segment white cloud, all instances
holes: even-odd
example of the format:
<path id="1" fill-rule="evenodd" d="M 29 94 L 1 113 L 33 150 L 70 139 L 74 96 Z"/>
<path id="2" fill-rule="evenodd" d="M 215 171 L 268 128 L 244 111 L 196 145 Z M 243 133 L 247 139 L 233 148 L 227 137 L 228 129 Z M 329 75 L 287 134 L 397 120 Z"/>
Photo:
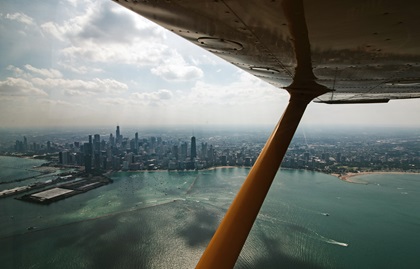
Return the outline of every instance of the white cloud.
<path id="1" fill-rule="evenodd" d="M 69 63 L 62 62 L 58 62 L 57 64 L 64 69 L 78 74 L 85 74 L 100 73 L 104 72 L 104 70 L 100 68 L 90 66 L 80 65 L 73 65 Z"/>
<path id="2" fill-rule="evenodd" d="M 54 37 L 61 41 L 65 41 L 66 39 L 64 35 L 65 33 L 65 29 L 57 24 L 53 22 L 47 22 L 43 24 L 40 27 L 44 33 L 48 33 Z"/>
<path id="3" fill-rule="evenodd" d="M 208 53 L 207 51 L 202 54 L 197 56 L 191 56 L 189 57 L 191 61 L 195 66 L 202 65 L 211 65 L 215 66 L 216 65 L 222 61 L 220 58 L 219 62 L 215 60 L 217 59 L 217 58 L 209 56 L 209 51 Z"/>
<path id="4" fill-rule="evenodd" d="M 239 71 L 234 75 L 237 81 L 227 84 L 219 85 L 206 83 L 201 81 L 197 82 L 190 92 L 185 98 L 185 102 L 192 104 L 205 105 L 229 105 L 231 106 L 238 105 L 262 103 L 268 106 L 281 100 L 283 101 L 289 97 L 286 91 L 278 89 L 243 71 Z"/>
<path id="5" fill-rule="evenodd" d="M 17 77 L 25 75 L 25 72 L 21 69 L 12 65 L 8 65 L 10 66 L 7 66 L 6 70 L 12 71 L 15 74 L 13 75 Z"/>
<path id="6" fill-rule="evenodd" d="M 50 78 L 60 78 L 63 76 L 60 71 L 59 71 L 55 69 L 43 69 L 36 68 L 28 64 L 27 63 L 24 67 L 29 71 L 30 71 L 33 73 L 38 74 L 45 77 Z"/>
<path id="7" fill-rule="evenodd" d="M 5 18 L 11 20 L 17 21 L 27 25 L 34 25 L 34 19 L 29 16 L 23 13 L 19 12 L 11 14 L 6 14 Z"/>
<path id="8" fill-rule="evenodd" d="M 243 76 L 239 73 L 232 75 L 238 79 L 232 83 L 231 77 L 222 72 L 215 74 L 217 69 L 226 70 L 226 67 L 218 67 L 222 61 L 199 49 L 192 49 L 179 38 L 175 39 L 173 35 L 110 1 L 104 2 L 81 1 L 71 3 L 76 9 L 68 5 L 64 9 L 69 11 L 68 15 L 63 11 L 64 16 L 48 21 L 43 20 L 41 30 L 44 36 L 38 38 L 42 43 L 41 48 L 48 48 L 42 56 L 32 57 L 30 63 L 24 55 L 22 62 L 29 64 L 19 64 L 15 61 L 8 61 L 8 70 L 21 79 L 21 83 L 42 91 L 46 95 L 35 98 L 31 101 L 21 98 L 13 102 L 18 107 L 24 107 L 28 117 L 33 118 L 42 109 L 45 116 L 60 119 L 62 114 L 75 117 L 76 113 L 81 121 L 87 124 L 93 116 L 105 123 L 115 116 L 121 122 L 130 117 L 137 122 L 140 117 L 143 123 L 147 123 L 148 117 L 155 122 L 162 122 L 164 118 L 171 122 L 191 122 L 191 110 L 199 122 L 204 118 L 210 121 L 216 113 L 224 121 L 228 121 L 234 110 L 253 99 L 257 102 L 264 103 L 264 93 L 270 94 L 270 87 L 249 76 Z M 215 71 L 205 78 L 202 68 L 207 68 Z M 55 67 L 45 67 L 48 62 L 53 62 Z M 31 46 L 27 53 L 36 53 L 41 50 L 33 51 Z M 53 50 L 49 51 L 48 44 L 52 44 Z M 191 81 L 195 81 L 195 86 L 191 89 Z M 18 111 L 10 106 L 8 111 Z M 142 89 L 133 93 L 130 89 Z M 20 29 L 24 30 L 23 24 L 19 24 Z M 225 85 L 220 81 L 229 81 Z M 206 117 L 205 111 L 211 111 Z M 39 63 L 39 59 L 47 60 Z M 15 55 L 21 55 L 19 50 Z"/>
<path id="9" fill-rule="evenodd" d="M 91 41 L 87 41 L 82 45 L 76 45 L 67 47 L 62 50 L 61 54 L 63 57 L 63 62 L 70 62 L 77 63 L 81 61 L 88 61 L 96 63 L 128 64 L 138 66 L 146 66 L 155 65 L 160 62 L 164 53 L 168 48 L 164 45 L 144 42 L 139 40 L 139 42 L 131 46 L 127 46 L 119 44 L 110 44 L 106 45 L 102 44 L 97 44 Z"/>
<path id="10" fill-rule="evenodd" d="M 109 65 L 129 65 L 135 67 L 151 66 L 152 73 L 168 81 L 186 81 L 195 80 L 203 77 L 203 71 L 199 68 L 186 62 L 182 56 L 164 42 L 166 35 L 165 30 L 126 9 L 111 2 L 100 2 L 92 3 L 88 2 L 85 13 L 71 18 L 61 23 L 53 22 L 45 22 L 41 27 L 45 33 L 49 33 L 65 45 L 60 51 L 58 62 L 60 66 L 75 73 L 84 74 L 104 71 L 90 65 L 103 63 Z M 194 62 L 197 58 L 202 62 L 209 63 L 205 56 L 195 58 L 191 56 L 190 61 Z"/>
<path id="11" fill-rule="evenodd" d="M 203 77 L 203 71 L 199 68 L 195 66 L 188 64 L 181 55 L 174 50 L 169 50 L 171 51 L 167 51 L 169 57 L 162 57 L 163 61 L 160 65 L 151 69 L 152 73 L 161 77 L 169 81 L 182 81 L 195 80 Z"/>
<path id="12" fill-rule="evenodd" d="M 82 2 L 79 0 L 67 0 L 67 1 L 71 6 L 76 7 L 78 6 L 78 3 Z"/>
<path id="13" fill-rule="evenodd" d="M 141 66 L 151 65 L 160 61 L 162 55 L 169 48 L 161 43 L 165 38 L 164 31 L 152 23 L 111 2 L 101 2 L 86 3 L 85 12 L 78 16 L 73 17 L 62 23 L 53 22 L 51 21 L 40 25 L 44 32 L 49 34 L 61 41 L 65 43 L 65 48 L 61 52 L 62 57 L 61 62 L 77 66 L 80 62 L 88 60 L 92 62 L 130 64 Z"/>
<path id="14" fill-rule="evenodd" d="M 61 89 L 67 94 L 73 96 L 79 95 L 84 96 L 88 94 L 119 94 L 128 90 L 128 86 L 124 83 L 111 79 L 103 79 L 95 78 L 91 80 L 82 80 L 78 79 L 74 80 L 70 79 L 51 79 L 33 78 L 32 80 L 33 84 L 37 85 L 44 88 Z"/>
<path id="15" fill-rule="evenodd" d="M 24 79 L 20 78 L 12 78 L 10 77 L 5 80 L 1 81 L 0 82 L 0 96 L 47 96 L 46 92 L 36 87 L 30 82 Z"/>
<path id="16" fill-rule="evenodd" d="M 166 80 L 183 81 L 194 80 L 203 77 L 203 73 L 201 69 L 194 66 L 176 65 L 171 64 L 169 65 L 161 65 L 155 68 L 152 68 L 151 72 L 156 75 L 160 76 Z"/>
<path id="17" fill-rule="evenodd" d="M 131 98 L 133 102 L 137 103 L 141 103 L 147 105 L 157 105 L 161 104 L 167 100 L 169 100 L 173 98 L 173 94 L 170 90 L 162 89 L 157 91 L 151 92 L 135 93 L 131 94 Z"/>

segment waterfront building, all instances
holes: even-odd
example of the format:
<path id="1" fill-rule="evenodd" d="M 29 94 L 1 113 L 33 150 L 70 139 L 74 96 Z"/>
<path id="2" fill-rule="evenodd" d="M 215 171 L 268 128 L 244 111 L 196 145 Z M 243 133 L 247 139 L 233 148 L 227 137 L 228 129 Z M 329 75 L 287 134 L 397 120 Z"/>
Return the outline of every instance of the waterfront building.
<path id="1" fill-rule="evenodd" d="M 181 144 L 181 153 L 180 151 L 181 155 L 180 158 L 183 162 L 187 157 L 188 150 L 188 146 L 187 142 L 185 142 Z"/>
<path id="2" fill-rule="evenodd" d="M 201 158 L 203 160 L 207 159 L 207 143 L 202 142 L 201 145 L 200 159 Z"/>

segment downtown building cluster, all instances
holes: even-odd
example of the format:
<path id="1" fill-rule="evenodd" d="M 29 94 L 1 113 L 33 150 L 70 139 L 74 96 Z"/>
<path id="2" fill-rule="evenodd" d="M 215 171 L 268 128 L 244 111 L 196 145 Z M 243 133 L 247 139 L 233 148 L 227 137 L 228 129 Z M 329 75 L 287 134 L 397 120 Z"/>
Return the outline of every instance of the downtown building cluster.
<path id="1" fill-rule="evenodd" d="M 140 170 L 197 170 L 217 166 L 252 166 L 260 151 L 251 153 L 244 148 L 237 150 L 224 149 L 216 148 L 206 142 L 197 143 L 195 136 L 192 136 L 189 141 L 165 141 L 160 137 L 153 136 L 141 139 L 137 131 L 133 138 L 124 137 L 121 133 L 119 126 L 116 127 L 115 135 L 111 133 L 108 137 L 102 137 L 98 134 L 88 136 L 88 141 L 82 143 L 74 141 L 73 145 L 59 152 L 58 163 L 64 165 L 73 165 L 84 166 L 86 172 L 104 171 L 113 170 L 133 171 Z"/>
<path id="2" fill-rule="evenodd" d="M 255 132 L 209 132 L 197 138 L 188 136 L 185 132 L 157 131 L 141 136 L 133 130 L 134 138 L 124 137 L 117 126 L 115 133 L 107 135 L 98 134 L 86 136 L 86 132 L 67 135 L 59 134 L 23 136 L 23 140 L 15 140 L 11 135 L 9 144 L 4 142 L 0 150 L 3 155 L 18 156 L 26 156 L 49 160 L 60 165 L 84 167 L 88 172 L 117 170 L 189 170 L 202 169 L 219 166 L 252 166 L 259 154 L 267 138 L 267 134 Z M 302 136 L 296 135 L 290 146 L 282 164 L 282 168 L 314 170 L 319 172 L 343 174 L 348 172 L 369 171 L 420 171 L 420 138 L 416 132 L 409 132 L 395 135 L 387 134 L 369 135 L 357 134 L 341 136 L 333 133 L 326 133 L 321 136 L 308 139 Z"/>
<path id="3" fill-rule="evenodd" d="M 54 152 L 56 151 L 56 148 L 51 141 L 47 141 L 45 145 L 43 144 L 38 143 L 34 142 L 30 143 L 25 135 L 22 140 L 17 140 L 15 141 L 14 150 L 16 153 L 25 153 L 30 152 L 36 154 L 44 154 Z"/>

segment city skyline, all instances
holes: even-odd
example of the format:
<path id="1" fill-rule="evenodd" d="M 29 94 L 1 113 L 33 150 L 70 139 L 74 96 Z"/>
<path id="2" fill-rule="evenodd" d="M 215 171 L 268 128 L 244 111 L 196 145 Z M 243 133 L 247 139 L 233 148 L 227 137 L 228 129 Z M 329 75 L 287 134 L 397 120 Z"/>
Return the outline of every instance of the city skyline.
<path id="1" fill-rule="evenodd" d="M 257 158 L 263 146 L 267 134 L 256 130 L 247 132 L 225 133 L 219 135 L 204 133 L 198 137 L 190 136 L 184 132 L 174 132 L 140 133 L 134 130 L 126 131 L 121 131 L 120 126 L 116 126 L 115 131 L 106 135 L 90 134 L 70 135 L 63 133 L 46 136 L 42 141 L 31 136 L 19 138 L 12 144 L 7 145 L 0 143 L 0 151 L 7 156 L 34 156 L 48 160 L 50 164 L 74 167 L 84 167 L 84 171 L 88 173 L 95 173 L 107 171 L 182 170 L 198 170 L 222 166 L 251 167 Z M 368 130 L 348 132 L 343 135 L 342 131 L 325 132 L 321 135 L 306 136 L 305 133 L 298 133 L 291 144 L 282 164 L 283 168 L 311 170 L 339 176 L 362 171 L 402 171 L 419 172 L 420 160 L 418 154 L 418 147 L 419 136 L 415 130 L 401 130 L 396 132 L 389 129 L 385 132 Z"/>
<path id="2" fill-rule="evenodd" d="M 231 65 L 111 1 L 76 1 L 70 0 L 56 3 L 7 1 L 2 2 L 0 16 L 1 33 L 0 50 L 2 61 L 0 67 L 0 125 L 4 127 L 63 126 L 135 125 L 142 126 L 207 125 L 275 125 L 288 102 L 288 94 Z M 385 104 L 355 105 L 340 105 L 310 104 L 301 124 L 326 125 L 393 125 L 411 127 L 420 127 L 420 123 L 413 115 L 420 114 L 420 99 L 395 101 Z"/>

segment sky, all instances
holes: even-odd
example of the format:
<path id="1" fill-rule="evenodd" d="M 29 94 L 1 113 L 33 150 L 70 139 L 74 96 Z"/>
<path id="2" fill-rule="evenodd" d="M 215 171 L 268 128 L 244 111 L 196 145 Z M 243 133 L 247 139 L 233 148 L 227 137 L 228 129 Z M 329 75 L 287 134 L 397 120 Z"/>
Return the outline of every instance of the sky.
<path id="1" fill-rule="evenodd" d="M 51 1 L 37 0 L 31 1 L 1 0 L 0 8 L 0 127 L 104 126 L 127 125 L 131 126 L 214 125 L 275 125 L 287 105 L 289 97 L 285 90 L 276 88 L 180 38 L 172 33 L 109 0 L 67 0 Z M 301 122 L 306 125 L 351 125 L 420 127 L 420 100 L 398 100 L 386 104 L 342 105 L 310 104 Z"/>

